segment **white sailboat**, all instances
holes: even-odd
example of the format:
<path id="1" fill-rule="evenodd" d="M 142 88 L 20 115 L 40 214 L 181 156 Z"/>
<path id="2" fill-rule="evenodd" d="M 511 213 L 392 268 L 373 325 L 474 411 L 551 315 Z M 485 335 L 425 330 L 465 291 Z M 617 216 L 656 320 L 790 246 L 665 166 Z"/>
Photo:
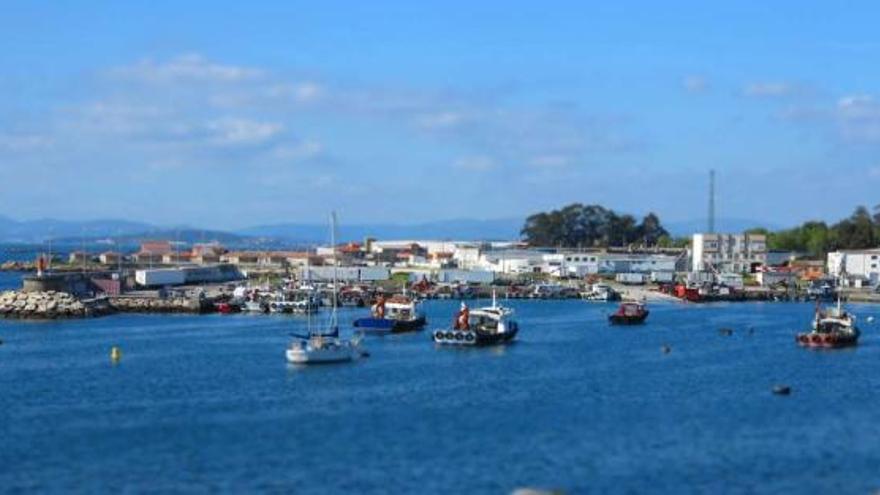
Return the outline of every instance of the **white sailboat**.
<path id="1" fill-rule="evenodd" d="M 335 363 L 351 361 L 367 355 L 366 351 L 361 345 L 362 338 L 361 334 L 356 334 L 351 340 L 343 340 L 339 338 L 339 333 L 337 313 L 337 282 L 336 241 L 335 237 L 336 223 L 336 216 L 334 211 L 331 215 L 331 245 L 333 249 L 333 293 L 331 314 L 328 327 L 325 331 L 313 332 L 311 326 L 311 317 L 309 321 L 309 334 L 304 336 L 294 335 L 294 340 L 286 350 L 286 356 L 288 361 L 295 364 L 310 364 Z"/>

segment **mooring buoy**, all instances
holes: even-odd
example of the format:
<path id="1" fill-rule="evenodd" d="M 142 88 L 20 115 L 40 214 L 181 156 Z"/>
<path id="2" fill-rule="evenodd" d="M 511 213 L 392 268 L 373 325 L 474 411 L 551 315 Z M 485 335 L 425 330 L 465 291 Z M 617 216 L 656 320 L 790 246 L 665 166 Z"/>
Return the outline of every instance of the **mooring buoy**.
<path id="1" fill-rule="evenodd" d="M 110 353 L 110 357 L 112 362 L 115 363 L 119 362 L 121 360 L 122 354 L 121 349 L 117 346 L 113 346 L 111 349 Z"/>
<path id="2" fill-rule="evenodd" d="M 669 354 L 671 351 L 672 350 L 670 346 L 666 344 L 665 344 L 661 346 L 661 352 L 664 354 Z"/>
<path id="3" fill-rule="evenodd" d="M 773 394 L 778 395 L 790 395 L 791 391 L 791 387 L 786 385 L 775 385 L 772 389 Z"/>
<path id="4" fill-rule="evenodd" d="M 728 328 L 721 328 L 718 333 L 724 336 L 730 336 L 734 333 L 732 329 Z"/>

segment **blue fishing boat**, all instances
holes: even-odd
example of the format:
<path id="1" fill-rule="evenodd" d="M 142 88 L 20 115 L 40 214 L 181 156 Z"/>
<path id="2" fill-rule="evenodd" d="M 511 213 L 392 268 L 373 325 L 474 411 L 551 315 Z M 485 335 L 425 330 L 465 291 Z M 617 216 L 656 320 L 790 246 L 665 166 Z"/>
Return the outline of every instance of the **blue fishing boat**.
<path id="1" fill-rule="evenodd" d="M 377 335 L 408 332 L 422 329 L 426 323 L 426 318 L 419 308 L 420 304 L 418 300 L 402 295 L 396 295 L 386 300 L 383 296 L 379 296 L 378 300 L 371 308 L 371 317 L 361 318 L 354 321 L 354 327 L 361 329 L 364 333 Z"/>

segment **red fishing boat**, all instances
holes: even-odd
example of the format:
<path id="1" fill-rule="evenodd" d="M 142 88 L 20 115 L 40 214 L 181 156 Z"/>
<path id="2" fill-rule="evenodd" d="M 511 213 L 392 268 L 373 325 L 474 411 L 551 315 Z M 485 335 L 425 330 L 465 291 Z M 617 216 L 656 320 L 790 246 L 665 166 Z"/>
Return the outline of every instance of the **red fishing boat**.
<path id="1" fill-rule="evenodd" d="M 613 325 L 631 325 L 642 324 L 648 316 L 649 312 L 643 303 L 635 302 L 625 302 L 620 304 L 618 310 L 613 314 L 609 316 L 609 322 Z"/>
<path id="2" fill-rule="evenodd" d="M 855 316 L 843 310 L 839 299 L 836 307 L 831 307 L 824 311 L 817 306 L 814 318 L 812 331 L 798 334 L 795 339 L 798 344 L 805 347 L 824 348 L 836 348 L 853 346 L 857 345 L 860 332 L 855 324 Z"/>

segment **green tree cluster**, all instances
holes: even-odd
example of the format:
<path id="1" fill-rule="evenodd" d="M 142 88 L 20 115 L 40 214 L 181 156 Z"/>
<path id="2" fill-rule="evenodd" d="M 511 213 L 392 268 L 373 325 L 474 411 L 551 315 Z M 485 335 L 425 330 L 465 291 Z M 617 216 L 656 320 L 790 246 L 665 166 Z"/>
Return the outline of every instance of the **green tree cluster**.
<path id="1" fill-rule="evenodd" d="M 650 246 L 662 246 L 674 244 L 656 213 L 649 213 L 639 222 L 630 214 L 620 214 L 599 205 L 586 205 L 575 203 L 554 211 L 537 213 L 528 217 L 521 232 L 523 239 L 532 246 L 586 247 L 609 246 L 623 246 L 635 244 Z"/>
<path id="2" fill-rule="evenodd" d="M 823 257 L 830 251 L 845 249 L 861 249 L 877 247 L 880 237 L 880 204 L 874 210 L 873 216 L 865 206 L 859 206 L 851 216 L 830 226 L 821 221 L 809 221 L 795 228 L 772 232 L 762 229 L 751 229 L 751 233 L 762 233 L 767 235 L 768 248 L 775 250 L 789 250 L 807 253 L 814 257 Z"/>

